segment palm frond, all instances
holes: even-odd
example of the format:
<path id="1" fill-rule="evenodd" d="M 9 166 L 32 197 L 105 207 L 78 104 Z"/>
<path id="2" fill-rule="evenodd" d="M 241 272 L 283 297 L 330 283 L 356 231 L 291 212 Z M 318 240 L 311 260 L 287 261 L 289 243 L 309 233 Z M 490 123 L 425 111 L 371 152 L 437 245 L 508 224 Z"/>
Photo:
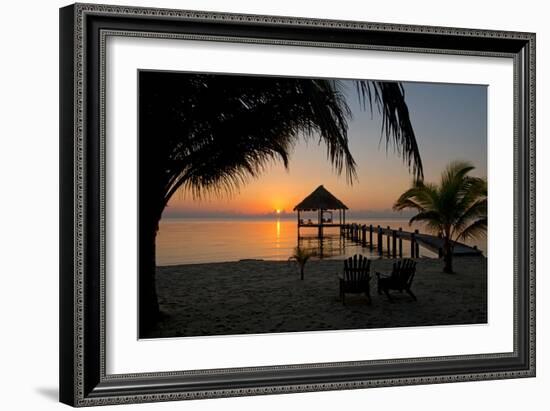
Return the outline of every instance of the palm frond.
<path id="1" fill-rule="evenodd" d="M 411 188 L 404 192 L 398 199 L 393 206 L 394 211 L 400 211 L 408 208 L 412 208 L 421 211 L 432 209 L 434 209 L 438 198 L 437 186 L 431 184 L 427 184 L 416 180 Z"/>
<path id="2" fill-rule="evenodd" d="M 295 261 L 301 266 L 306 264 L 307 262 L 314 254 L 306 249 L 302 247 L 294 247 L 293 254 L 289 257 L 289 261 Z"/>
<path id="3" fill-rule="evenodd" d="M 393 206 L 394 210 L 415 209 L 418 213 L 411 218 L 409 223 L 420 222 L 433 231 L 440 232 L 451 241 L 455 238 L 464 240 L 478 237 L 486 231 L 487 225 L 487 182 L 483 179 L 467 175 L 474 168 L 470 163 L 462 161 L 456 161 L 449 164 L 443 172 L 438 186 L 421 182 L 416 182 L 400 196 Z"/>
<path id="4" fill-rule="evenodd" d="M 458 234 L 457 238 L 462 240 L 475 239 L 481 238 L 486 235 L 487 229 L 487 217 L 483 217 L 473 222 L 465 228 Z"/>
<path id="5" fill-rule="evenodd" d="M 452 235 L 453 235 L 454 237 L 455 233 L 459 233 L 463 230 L 476 219 L 487 219 L 487 198 L 482 198 L 477 200 L 470 204 L 468 208 L 458 217 L 454 224 Z M 457 234 L 458 238 L 461 234 Z"/>
<path id="6" fill-rule="evenodd" d="M 357 81 L 356 85 L 361 106 L 365 109 L 368 103 L 372 115 L 373 102 L 377 107 L 379 112 L 382 116 L 381 139 L 385 140 L 387 150 L 391 146 L 402 158 L 412 172 L 416 179 L 422 180 L 424 176 L 422 162 L 418 145 L 413 127 L 410 119 L 410 115 L 405 100 L 405 92 L 401 83 L 395 82 L 371 81 Z"/>
<path id="7" fill-rule="evenodd" d="M 421 212 L 410 218 L 409 223 L 410 225 L 415 222 L 425 222 L 431 224 L 432 224 L 438 227 L 442 225 L 441 216 L 437 211 L 429 210 L 431 211 L 425 211 Z"/>
<path id="8" fill-rule="evenodd" d="M 467 161 L 453 161 L 446 167 L 441 176 L 440 186 L 453 185 L 461 182 L 464 177 L 471 171 L 475 168 L 471 163 Z"/>

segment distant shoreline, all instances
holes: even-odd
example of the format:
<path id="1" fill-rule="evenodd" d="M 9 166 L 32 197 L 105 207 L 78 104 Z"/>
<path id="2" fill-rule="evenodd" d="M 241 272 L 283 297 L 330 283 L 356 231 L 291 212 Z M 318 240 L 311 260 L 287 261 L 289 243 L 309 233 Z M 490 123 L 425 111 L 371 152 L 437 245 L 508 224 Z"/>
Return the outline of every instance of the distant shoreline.
<path id="1" fill-rule="evenodd" d="M 269 214 L 247 215 L 238 214 L 216 215 L 195 215 L 173 216 L 168 215 L 162 217 L 161 222 L 164 220 L 269 220 L 273 219 L 290 220 L 297 220 L 297 215 L 293 213 L 287 213 L 285 214 Z M 355 215 L 352 211 L 346 215 L 346 219 L 351 222 L 355 219 L 364 220 L 366 219 L 371 220 L 373 219 L 386 220 L 409 220 L 413 214 L 409 215 L 363 215 L 359 214 Z"/>

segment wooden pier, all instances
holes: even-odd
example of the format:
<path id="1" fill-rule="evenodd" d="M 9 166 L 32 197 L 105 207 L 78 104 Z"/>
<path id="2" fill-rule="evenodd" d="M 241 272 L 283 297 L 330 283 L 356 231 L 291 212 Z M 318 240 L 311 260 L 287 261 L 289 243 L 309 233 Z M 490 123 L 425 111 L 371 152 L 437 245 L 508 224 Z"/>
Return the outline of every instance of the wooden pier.
<path id="1" fill-rule="evenodd" d="M 363 247 L 367 247 L 371 250 L 376 250 L 380 256 L 384 255 L 395 258 L 403 258 L 404 250 L 403 240 L 409 243 L 404 245 L 410 248 L 408 255 L 412 258 L 418 258 L 420 254 L 419 250 L 421 246 L 437 254 L 441 257 L 443 252 L 443 247 L 444 243 L 443 239 L 437 236 L 426 234 L 420 234 L 417 229 L 413 232 L 404 231 L 402 228 L 394 229 L 389 226 L 385 228 L 380 226 L 364 225 L 354 223 L 340 224 L 341 235 L 347 239 L 359 244 Z M 453 256 L 479 256 L 483 253 L 476 247 L 471 247 L 462 243 L 454 242 Z"/>
<path id="2" fill-rule="evenodd" d="M 442 238 L 427 234 L 421 234 L 417 229 L 413 232 L 404 231 L 402 228 L 394 229 L 393 228 L 353 223 L 346 223 L 346 212 L 349 208 L 321 185 L 294 208 L 297 213 L 297 225 L 298 245 L 301 238 L 300 230 L 306 228 L 316 228 L 320 247 L 319 255 L 323 255 L 324 228 L 339 227 L 341 238 L 349 240 L 371 250 L 376 249 L 380 256 L 386 255 L 395 258 L 402 258 L 404 254 L 413 258 L 419 258 L 421 246 L 441 257 L 443 253 L 444 242 Z M 471 247 L 465 244 L 454 242 L 453 256 L 479 256 L 483 253 L 475 247 Z M 309 219 L 305 220 L 301 217 L 303 212 L 315 212 L 317 216 L 316 221 Z M 334 218 L 334 212 L 338 212 L 338 219 Z M 404 247 L 409 247 L 410 252 L 405 251 Z"/>

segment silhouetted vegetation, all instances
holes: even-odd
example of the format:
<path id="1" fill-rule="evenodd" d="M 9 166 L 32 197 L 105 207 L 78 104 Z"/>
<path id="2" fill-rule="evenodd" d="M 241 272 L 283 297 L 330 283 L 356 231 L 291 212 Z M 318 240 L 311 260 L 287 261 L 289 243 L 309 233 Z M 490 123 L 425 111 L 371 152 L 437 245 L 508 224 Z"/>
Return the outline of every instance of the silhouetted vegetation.
<path id="1" fill-rule="evenodd" d="M 314 254 L 303 248 L 296 246 L 293 253 L 289 258 L 289 261 L 295 261 L 298 265 L 300 269 L 300 279 L 304 281 L 304 276 L 305 266 L 307 262 Z"/>
<path id="2" fill-rule="evenodd" d="M 486 180 L 468 175 L 475 167 L 468 162 L 457 161 L 449 164 L 442 174 L 439 185 L 426 183 L 417 180 L 410 189 L 401 195 L 394 205 L 395 210 L 413 209 L 419 212 L 410 219 L 410 223 L 417 222 L 424 222 L 427 227 L 441 236 L 444 241 L 443 253 L 444 263 L 444 272 L 453 273 L 452 261 L 454 241 L 472 239 L 486 234 L 487 226 L 487 184 Z"/>

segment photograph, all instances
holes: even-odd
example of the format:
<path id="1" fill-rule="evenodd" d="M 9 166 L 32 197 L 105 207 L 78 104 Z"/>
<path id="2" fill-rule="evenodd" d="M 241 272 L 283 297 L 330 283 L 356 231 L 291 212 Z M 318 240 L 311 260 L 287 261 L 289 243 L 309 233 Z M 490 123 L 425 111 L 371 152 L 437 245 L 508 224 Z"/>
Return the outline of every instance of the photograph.
<path id="1" fill-rule="evenodd" d="M 138 70 L 138 326 L 139 339 L 219 336 L 443 326 L 487 323 L 488 196 L 487 85 L 330 78 L 289 77 L 245 74 Z"/>

